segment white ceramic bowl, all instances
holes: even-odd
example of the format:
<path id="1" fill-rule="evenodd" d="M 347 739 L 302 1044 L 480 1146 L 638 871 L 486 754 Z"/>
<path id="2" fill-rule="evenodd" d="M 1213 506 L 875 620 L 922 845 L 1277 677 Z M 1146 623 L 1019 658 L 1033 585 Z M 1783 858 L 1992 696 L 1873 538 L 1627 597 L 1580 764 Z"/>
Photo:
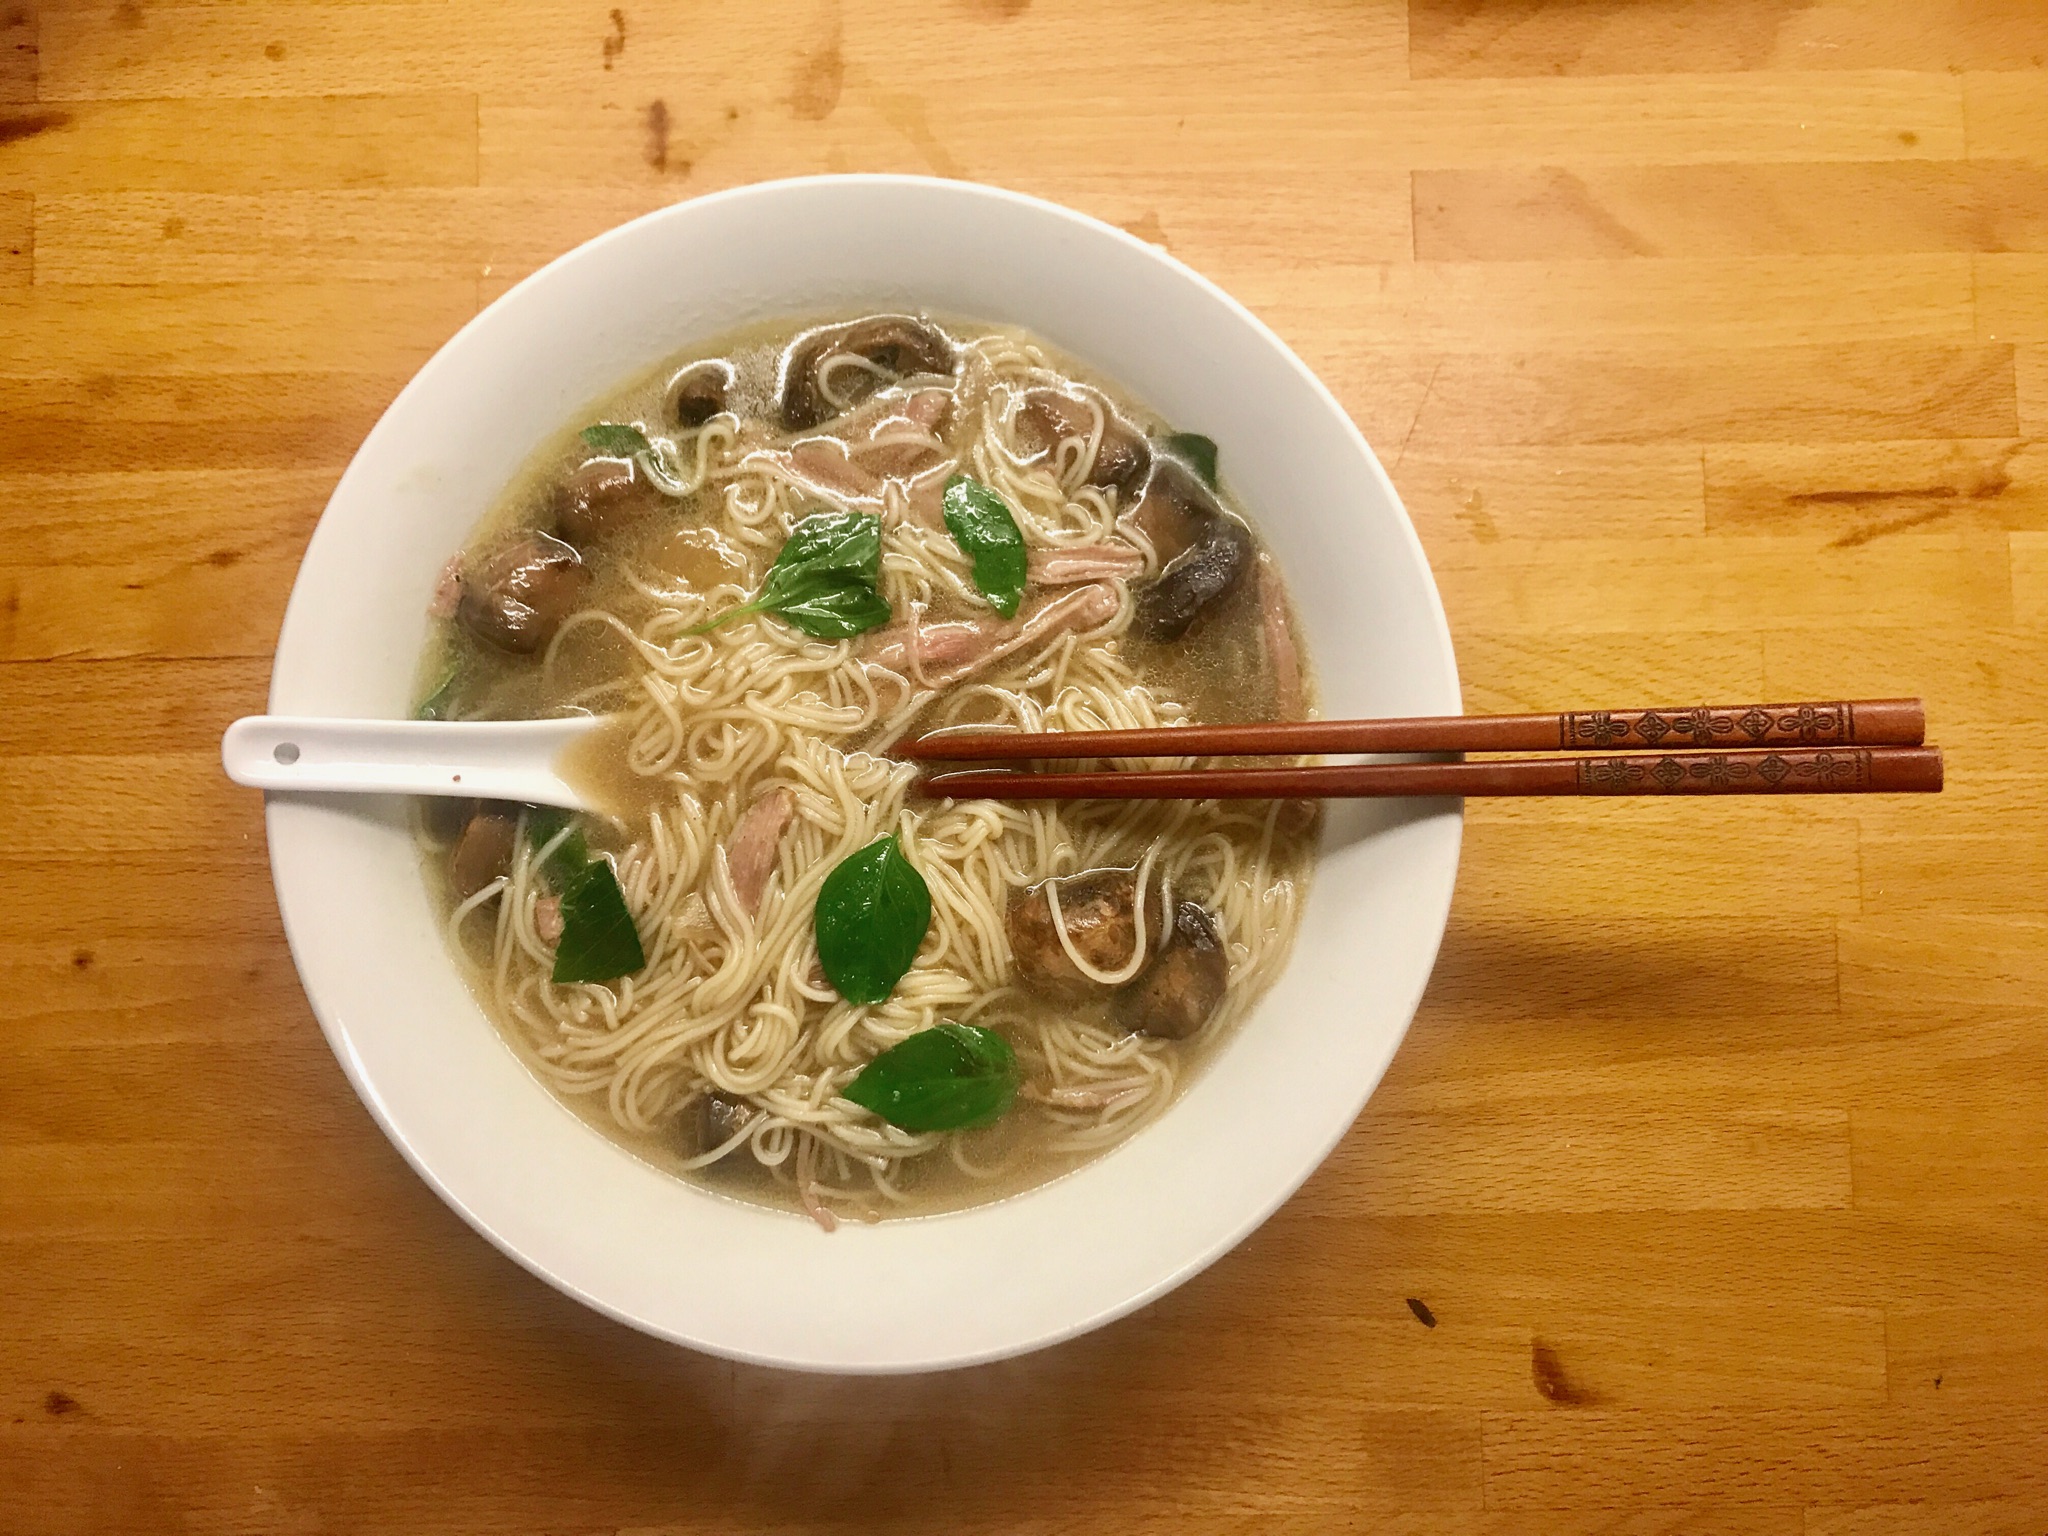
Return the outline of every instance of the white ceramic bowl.
<path id="1" fill-rule="evenodd" d="M 839 1372 L 915 1371 L 992 1360 L 1065 1339 L 1126 1313 L 1190 1277 L 1242 1239 L 1293 1192 L 1347 1130 L 1383 1074 L 1422 994 L 1446 921 L 1462 832 L 1458 802 L 1336 806 L 1292 964 L 1181 1102 L 1131 1141 L 1073 1175 L 1009 1201 L 955 1214 L 822 1232 L 807 1220 L 709 1196 L 635 1159 L 583 1124 L 528 1073 L 482 1014 L 443 947 L 399 803 L 278 797 L 267 808 L 273 872 L 294 957 L 331 1045 L 366 1105 L 413 1167 L 478 1231 L 550 1284 L 646 1332 L 739 1359 Z M 1224 473 L 1283 564 L 1331 716 L 1459 712 L 1452 644 L 1423 552 L 1387 477 L 1335 399 L 1266 326 L 1186 266 L 1112 227 L 1044 202 L 980 186 L 909 177 L 825 177 L 757 185 L 677 205 L 610 232 L 551 264 L 478 315 L 402 391 L 353 459 L 312 538 L 282 627 L 269 706 L 276 714 L 404 715 L 437 574 L 532 449 L 597 397 L 696 341 L 764 316 L 859 308 L 926 309 L 1027 326 L 1116 379 L 1178 426 L 1217 439 Z"/>

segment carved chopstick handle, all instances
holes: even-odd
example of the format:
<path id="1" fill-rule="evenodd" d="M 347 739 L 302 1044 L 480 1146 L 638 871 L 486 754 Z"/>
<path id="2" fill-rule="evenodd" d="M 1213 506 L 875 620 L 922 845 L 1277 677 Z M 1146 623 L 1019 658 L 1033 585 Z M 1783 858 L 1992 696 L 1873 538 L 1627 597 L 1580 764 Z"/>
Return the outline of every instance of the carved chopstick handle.
<path id="1" fill-rule="evenodd" d="M 1558 717 L 1558 749 L 1571 751 L 1593 747 L 1605 750 L 1740 748 L 1784 746 L 1918 745 L 1924 738 L 1925 712 L 1918 699 L 1887 700 L 1565 713 Z"/>
<path id="2" fill-rule="evenodd" d="M 1660 794 L 1937 792 L 1943 785 L 1942 759 L 1938 749 L 1922 748 L 1789 748 L 1782 751 L 1689 752 L 1572 759 L 1579 794 Z"/>

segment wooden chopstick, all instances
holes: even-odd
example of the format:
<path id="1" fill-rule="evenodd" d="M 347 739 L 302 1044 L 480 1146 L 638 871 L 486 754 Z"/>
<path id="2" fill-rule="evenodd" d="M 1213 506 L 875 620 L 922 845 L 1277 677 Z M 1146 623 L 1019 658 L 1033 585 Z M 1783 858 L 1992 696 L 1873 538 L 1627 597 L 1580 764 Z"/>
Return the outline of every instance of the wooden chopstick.
<path id="1" fill-rule="evenodd" d="M 1918 746 L 1924 741 L 1925 711 L 1918 699 L 1573 712 L 1561 714 L 1445 717 L 1187 726 L 1160 729 L 1037 733 L 958 727 L 931 733 L 900 745 L 896 754 L 912 760 L 953 762 L 1107 758 L 1453 751 L 1627 751 L 1765 747 Z"/>
<path id="2" fill-rule="evenodd" d="M 1943 786 L 1941 751 L 1926 747 L 1853 747 L 1587 756 L 1475 761 L 1116 772 L 1035 773 L 1010 770 L 965 770 L 926 776 L 921 787 L 931 797 L 1002 800 L 1106 798 L 1120 799 L 1363 798 L 1418 796 L 1648 795 L 1935 792 Z"/>

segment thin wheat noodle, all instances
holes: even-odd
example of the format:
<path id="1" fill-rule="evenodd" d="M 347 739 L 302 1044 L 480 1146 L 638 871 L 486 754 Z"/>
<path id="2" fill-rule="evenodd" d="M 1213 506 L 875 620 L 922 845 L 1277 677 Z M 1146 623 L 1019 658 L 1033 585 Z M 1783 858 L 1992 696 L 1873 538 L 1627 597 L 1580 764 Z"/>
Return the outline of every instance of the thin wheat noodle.
<path id="1" fill-rule="evenodd" d="M 1060 905 L 1058 881 L 1048 881 L 1044 888 L 1055 934 L 1068 960 L 1085 978 L 1104 986 L 1119 986 L 1133 979 L 1144 964 L 1147 956 L 1146 909 L 1145 890 L 1157 850 L 1156 842 L 1146 850 L 1135 876 L 1133 949 L 1127 963 L 1113 971 L 1099 969 L 1082 956 L 1068 931 Z"/>

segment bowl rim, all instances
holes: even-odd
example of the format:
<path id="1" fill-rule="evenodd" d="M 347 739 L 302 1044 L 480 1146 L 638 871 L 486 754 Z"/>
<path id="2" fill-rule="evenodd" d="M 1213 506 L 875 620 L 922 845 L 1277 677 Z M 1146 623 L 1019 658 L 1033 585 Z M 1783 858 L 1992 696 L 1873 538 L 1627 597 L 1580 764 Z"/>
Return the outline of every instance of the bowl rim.
<path id="1" fill-rule="evenodd" d="M 432 1165 L 402 1128 L 353 1043 L 347 1025 L 307 979 L 308 912 L 295 917 L 285 895 L 284 849 L 293 836 L 284 799 L 269 795 L 265 811 L 270 863 L 283 926 L 308 1002 L 354 1091 L 406 1163 L 470 1227 L 522 1268 L 594 1310 L 637 1330 L 714 1355 L 751 1364 L 835 1374 L 904 1374 L 960 1368 L 1014 1357 L 1077 1337 L 1136 1311 L 1208 1268 L 1270 1218 L 1324 1163 L 1361 1114 L 1413 1022 L 1447 927 L 1462 845 L 1462 800 L 1429 801 L 1429 817 L 1447 822 L 1430 868 L 1419 872 L 1409 906 L 1420 912 L 1432 934 L 1409 994 L 1397 1003 L 1401 1022 L 1349 1113 L 1289 1178 L 1201 1248 L 1116 1301 L 1097 1306 L 1057 1327 L 976 1350 L 876 1364 L 822 1361 L 701 1336 L 599 1294 L 501 1231 Z M 605 230 L 530 273 L 472 316 L 419 367 L 384 409 L 337 482 L 303 553 L 273 655 L 270 708 L 280 709 L 282 660 L 302 611 L 316 600 L 304 575 L 334 507 L 347 496 L 364 460 L 415 399 L 434 390 L 440 377 L 523 295 L 615 245 L 635 240 L 645 228 L 721 206 L 782 197 L 814 187 L 913 188 L 1010 205 L 1120 244 L 1161 268 L 1165 277 L 1192 285 L 1251 331 L 1326 407 L 1360 456 L 1368 478 L 1399 516 L 1397 535 L 1422 577 L 1433 662 L 1450 681 L 1451 695 L 1440 712 L 1462 713 L 1452 635 L 1427 554 L 1389 475 L 1354 420 L 1326 384 L 1268 324 L 1214 281 L 1171 254 L 1106 221 L 1047 199 L 980 182 L 894 172 L 803 175 L 749 183 L 679 200 Z M 1007 1203 L 1000 1201 L 912 1221 L 957 1221 Z"/>

